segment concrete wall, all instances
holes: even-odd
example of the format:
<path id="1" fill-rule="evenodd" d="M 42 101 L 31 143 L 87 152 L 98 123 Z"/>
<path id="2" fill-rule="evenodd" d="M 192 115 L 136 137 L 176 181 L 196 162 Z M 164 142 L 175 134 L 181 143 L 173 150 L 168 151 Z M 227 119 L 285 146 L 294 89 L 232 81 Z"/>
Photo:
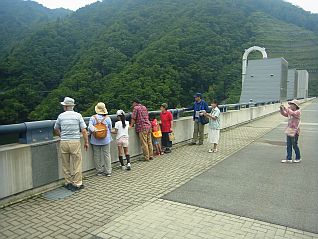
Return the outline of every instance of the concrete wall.
<path id="1" fill-rule="evenodd" d="M 287 90 L 287 99 L 290 100 L 297 98 L 296 88 L 297 86 L 298 73 L 296 69 L 289 69 L 288 72 Z"/>
<path id="2" fill-rule="evenodd" d="M 0 146 L 0 200 L 22 192 L 49 184 L 63 178 L 61 163 L 61 157 L 59 149 L 59 140 L 52 140 L 52 141 L 27 145 L 23 144 L 16 144 Z M 271 104 L 256 107 L 246 108 L 239 110 L 235 110 L 222 113 L 221 124 L 222 129 L 248 122 L 252 120 L 278 111 L 279 104 Z M 193 122 L 192 117 L 185 117 L 174 120 L 174 125 L 175 139 L 174 144 L 185 142 L 192 138 L 193 126 Z M 134 129 L 130 129 L 129 147 L 130 153 L 132 157 L 140 156 L 142 152 L 137 134 L 134 131 Z M 83 155 L 83 171 L 88 171 L 94 169 L 94 164 L 92 158 L 92 151 L 90 148 L 87 152 L 82 149 Z M 117 148 L 114 140 L 111 144 L 111 153 L 113 162 L 117 162 Z"/>
<path id="3" fill-rule="evenodd" d="M 295 98 L 307 98 L 308 96 L 308 88 L 309 74 L 307 70 L 298 70 L 297 88 L 297 97 Z"/>
<path id="4" fill-rule="evenodd" d="M 282 101 L 286 100 L 287 96 L 287 81 L 288 65 L 287 61 L 283 58 L 273 58 L 269 59 L 249 60 L 246 74 L 242 90 L 240 101 L 242 103 L 247 103 L 251 99 L 255 102 Z"/>
<path id="5" fill-rule="evenodd" d="M 32 171 L 32 162 L 31 147 L 28 145 L 18 145 L 6 145 L 0 147 L 0 198 L 3 198 L 25 190 L 33 188 Z"/>

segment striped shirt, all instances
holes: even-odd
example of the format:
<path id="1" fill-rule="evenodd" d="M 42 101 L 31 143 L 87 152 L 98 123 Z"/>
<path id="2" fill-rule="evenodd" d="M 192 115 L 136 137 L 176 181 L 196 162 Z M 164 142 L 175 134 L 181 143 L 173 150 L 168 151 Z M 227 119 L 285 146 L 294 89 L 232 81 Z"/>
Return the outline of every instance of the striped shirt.
<path id="1" fill-rule="evenodd" d="M 61 140 L 79 140 L 80 138 L 81 130 L 86 128 L 87 127 L 81 114 L 78 113 L 73 111 L 65 111 L 59 115 L 54 126 L 54 129 L 59 129 L 61 132 Z"/>
<path id="2" fill-rule="evenodd" d="M 213 116 L 217 118 L 215 119 L 209 119 L 209 127 L 212 129 L 220 129 L 220 111 L 218 107 L 214 107 L 216 108 L 212 109 L 211 114 Z"/>

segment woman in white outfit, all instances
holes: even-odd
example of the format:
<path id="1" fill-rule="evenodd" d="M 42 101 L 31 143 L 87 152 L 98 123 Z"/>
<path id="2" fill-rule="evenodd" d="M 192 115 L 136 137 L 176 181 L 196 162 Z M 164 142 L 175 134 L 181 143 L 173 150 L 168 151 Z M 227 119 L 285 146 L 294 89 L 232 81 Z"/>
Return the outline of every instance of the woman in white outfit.
<path id="1" fill-rule="evenodd" d="M 209 118 L 208 131 L 208 142 L 212 144 L 212 148 L 207 152 L 212 153 L 216 153 L 217 151 L 217 147 L 219 142 L 220 134 L 220 111 L 218 107 L 218 104 L 215 100 L 211 102 L 212 110 L 210 114 L 205 112 L 204 115 Z"/>

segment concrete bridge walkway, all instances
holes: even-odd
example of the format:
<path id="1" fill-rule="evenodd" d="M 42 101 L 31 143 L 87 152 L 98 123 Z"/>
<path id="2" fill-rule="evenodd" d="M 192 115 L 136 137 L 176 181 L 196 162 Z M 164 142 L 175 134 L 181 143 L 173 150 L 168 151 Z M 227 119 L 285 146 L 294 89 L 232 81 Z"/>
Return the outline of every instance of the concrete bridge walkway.
<path id="1" fill-rule="evenodd" d="M 209 209 L 205 206 L 184 203 L 162 199 L 166 194 L 170 193 L 201 175 L 219 166 L 224 159 L 229 160 L 260 139 L 267 140 L 266 135 L 271 134 L 273 129 L 279 126 L 282 136 L 275 135 L 277 141 L 283 141 L 284 137 L 281 124 L 284 119 L 277 113 L 245 125 L 222 132 L 219 152 L 215 154 L 208 154 L 209 147 L 206 143 L 201 146 L 186 146 L 177 148 L 170 154 L 161 156 L 150 162 L 134 162 L 132 171 L 114 170 L 112 178 L 92 176 L 85 179 L 85 189 L 61 200 L 53 200 L 41 195 L 4 208 L 0 209 L 0 238 L 318 238 L 317 234 L 270 222 L 254 219 L 257 217 L 244 217 L 236 213 L 218 211 Z M 310 126 L 314 126 L 316 121 L 306 123 L 309 111 L 317 111 L 317 100 L 302 106 L 307 112 L 304 116 L 303 122 Z M 267 153 L 274 162 L 281 166 L 280 161 L 286 149 L 281 147 L 279 151 L 269 149 Z M 302 147 L 306 148 L 306 140 L 310 140 L 318 135 L 317 131 L 308 132 L 304 131 L 304 136 L 300 143 Z M 305 157 L 301 167 L 307 166 Z M 312 152 L 307 157 L 318 156 Z M 318 192 L 317 181 L 315 188 Z M 201 197 L 205 195 L 201 190 Z M 255 154 L 256 158 L 262 156 Z M 273 164 L 273 168 L 278 166 Z"/>

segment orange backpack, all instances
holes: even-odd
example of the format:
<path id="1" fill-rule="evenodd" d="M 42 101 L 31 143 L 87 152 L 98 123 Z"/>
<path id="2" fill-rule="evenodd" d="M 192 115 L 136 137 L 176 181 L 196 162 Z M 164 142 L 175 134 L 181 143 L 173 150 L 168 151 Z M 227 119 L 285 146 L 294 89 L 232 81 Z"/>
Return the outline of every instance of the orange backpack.
<path id="1" fill-rule="evenodd" d="M 103 121 L 105 121 L 107 117 L 106 115 L 100 122 L 94 114 L 93 118 L 94 117 L 96 121 L 96 124 L 93 126 L 97 129 L 93 132 L 94 137 L 97 139 L 103 139 L 107 137 L 108 129 L 106 122 L 104 125 Z"/>

